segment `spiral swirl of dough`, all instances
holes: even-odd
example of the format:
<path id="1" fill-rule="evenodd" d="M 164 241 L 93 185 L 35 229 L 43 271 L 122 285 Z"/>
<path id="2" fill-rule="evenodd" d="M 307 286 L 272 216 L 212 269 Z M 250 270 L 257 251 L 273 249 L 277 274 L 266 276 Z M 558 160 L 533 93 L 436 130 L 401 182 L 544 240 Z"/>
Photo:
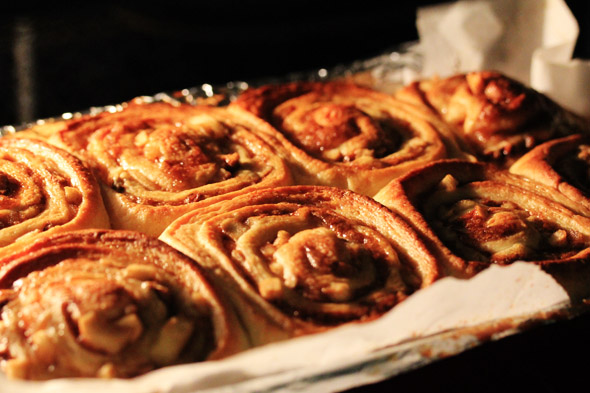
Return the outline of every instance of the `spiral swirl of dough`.
<path id="1" fill-rule="evenodd" d="M 571 200 L 572 209 L 590 217 L 590 185 L 588 181 L 590 173 L 590 142 L 588 137 L 580 134 L 575 134 L 567 137 L 560 138 L 546 142 L 536 147 L 516 161 L 509 169 L 511 173 L 517 174 L 555 190 Z"/>
<path id="2" fill-rule="evenodd" d="M 20 242 L 25 242 L 42 233 L 49 234 L 67 230 L 93 227 L 109 228 L 109 221 L 103 203 L 98 185 L 91 173 L 79 160 L 65 151 L 40 141 L 24 138 L 0 138 L 0 255 L 8 255 Z"/>
<path id="3" fill-rule="evenodd" d="M 2 307 L 0 325 L 0 352 L 3 358 L 2 368 L 10 378 L 33 379 L 46 379 L 62 377 L 132 377 L 163 366 L 223 357 L 245 348 L 247 343 L 240 327 L 223 306 L 216 293 L 192 261 L 158 240 L 132 231 L 98 230 L 82 230 L 44 237 L 11 256 L 0 261 L 0 296 Z"/>
<path id="4" fill-rule="evenodd" d="M 547 267 L 569 262 L 573 264 L 590 256 L 590 219 L 569 208 L 567 200 L 548 190 L 532 185 L 528 181 L 486 163 L 472 163 L 459 160 L 443 160 L 429 164 L 406 176 L 393 181 L 376 195 L 375 199 L 406 217 L 421 234 L 429 239 L 440 261 L 445 265 L 449 274 L 467 277 L 491 264 L 507 264 L 517 261 L 528 261 Z"/>
<path id="5" fill-rule="evenodd" d="M 590 133 L 590 123 L 560 107 L 544 95 L 501 73 L 492 71 L 479 71 L 447 77 L 427 79 L 411 83 L 396 93 L 396 98 L 429 108 L 452 126 L 459 139 L 480 159 L 507 168 L 518 158 L 537 145 L 545 141 L 580 132 Z"/>
<path id="6" fill-rule="evenodd" d="M 272 124 L 276 131 L 273 135 L 279 142 L 293 168 L 297 181 L 302 184 L 317 184 L 345 188 L 371 196 L 388 181 L 425 162 L 440 158 L 455 157 L 468 158 L 458 146 L 448 125 L 414 105 L 403 102 L 383 93 L 346 82 L 296 82 L 282 85 L 269 85 L 245 91 L 230 106 L 244 108 Z"/>
<path id="7" fill-rule="evenodd" d="M 230 111 L 221 107 L 174 105 L 161 102 L 146 103 L 136 100 L 127 104 L 122 111 L 113 113 L 105 112 L 95 116 L 87 116 L 71 121 L 50 137 L 50 141 L 78 155 L 93 168 L 103 187 L 107 207 L 114 228 L 136 230 L 158 236 L 165 226 L 175 218 L 192 209 L 197 204 L 205 204 L 217 199 L 229 198 L 247 189 L 287 184 L 291 182 L 290 175 L 283 161 L 258 134 L 258 128 L 269 126 L 245 111 Z"/>
<path id="8" fill-rule="evenodd" d="M 206 208 L 193 211 L 173 222 L 161 236 L 163 240 L 205 264 L 206 268 L 217 273 L 225 288 L 230 288 L 239 310 L 245 313 L 252 312 L 243 319 L 256 318 L 251 324 L 255 342 L 271 341 L 278 337 L 286 337 L 318 331 L 352 321 L 367 321 L 380 316 L 418 289 L 431 283 L 437 278 L 437 265 L 420 240 L 407 224 L 389 210 L 362 195 L 336 188 L 316 186 L 292 186 L 255 191 L 230 201 L 224 201 Z M 266 324 L 273 327 L 260 328 Z M 279 332 L 269 333 L 274 328 Z"/>

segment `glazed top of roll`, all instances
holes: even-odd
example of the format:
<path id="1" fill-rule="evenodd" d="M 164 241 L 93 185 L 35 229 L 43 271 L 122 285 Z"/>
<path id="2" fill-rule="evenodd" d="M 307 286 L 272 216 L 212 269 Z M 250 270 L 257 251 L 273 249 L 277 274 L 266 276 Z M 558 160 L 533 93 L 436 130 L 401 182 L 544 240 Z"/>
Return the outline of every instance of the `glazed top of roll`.
<path id="1" fill-rule="evenodd" d="M 194 202 L 234 191 L 272 179 L 285 179 L 289 176 L 285 167 L 268 146 L 253 130 L 267 125 L 246 113 L 234 114 L 221 107 L 181 105 L 174 105 L 162 102 L 146 103 L 138 99 L 125 104 L 121 111 L 101 113 L 97 115 L 87 115 L 65 123 L 64 127 L 53 133 L 49 140 L 78 155 L 95 169 L 102 182 L 131 201 L 152 206 L 165 205 L 179 205 Z"/>
<path id="2" fill-rule="evenodd" d="M 465 162 L 460 160 L 442 160 L 427 165 L 391 183 L 377 194 L 376 199 L 405 216 L 420 233 L 429 238 L 436 247 L 439 258 L 446 262 L 452 274 L 461 275 L 463 271 L 480 270 L 491 263 L 506 264 L 521 260 L 534 262 L 543 265 L 588 259 L 590 255 L 590 219 L 575 212 L 567 207 L 568 200 L 562 197 L 563 204 L 558 202 L 560 196 L 551 191 L 536 187 L 523 179 L 484 163 Z"/>
<path id="3" fill-rule="evenodd" d="M 510 167 L 510 172 L 520 175 L 549 187 L 557 190 L 568 197 L 574 202 L 582 206 L 584 210 L 580 209 L 583 214 L 590 216 L 590 137 L 579 134 L 576 134 L 546 142 L 538 146 L 523 156 Z"/>
<path id="4" fill-rule="evenodd" d="M 413 105 L 396 100 L 392 96 L 347 82 L 337 81 L 321 82 L 297 82 L 275 85 L 268 85 L 247 90 L 238 97 L 230 106 L 239 106 L 266 120 L 277 130 L 278 138 L 293 160 L 312 176 L 327 177 L 328 181 L 317 183 L 347 188 L 372 196 L 372 188 L 380 187 L 383 179 L 389 180 L 412 167 L 417 163 L 444 157 L 465 157 L 448 126 Z M 355 185 L 353 179 L 358 176 L 372 177 L 371 171 L 384 173 L 382 178 L 374 177 L 371 184 Z M 336 171 L 343 172 L 344 180 L 329 176 Z"/>
<path id="5" fill-rule="evenodd" d="M 0 259 L 0 355 L 3 359 L 2 368 L 10 378 L 43 379 L 62 377 L 131 377 L 163 366 L 222 357 L 245 348 L 240 341 L 240 331 L 232 325 L 215 292 L 192 261 L 159 240 L 131 231 L 84 230 L 44 237 L 9 258 Z"/>
<path id="6" fill-rule="evenodd" d="M 492 71 L 479 71 L 438 79 L 428 79 L 410 84 L 395 95 L 399 98 L 415 102 L 420 102 L 430 107 L 446 121 L 455 126 L 458 133 L 473 149 L 480 159 L 507 167 L 517 158 L 536 145 L 550 139 L 583 131 L 590 132 L 590 124 L 560 107 L 546 96 L 503 74 Z"/>
<path id="7" fill-rule="evenodd" d="M 90 171 L 80 160 L 62 149 L 34 139 L 17 137 L 13 138 L 0 138 L 0 255 L 7 254 L 15 242 L 29 240 L 41 233 L 53 233 L 66 230 L 95 227 L 108 228 L 109 223 L 97 183 Z"/>
<path id="8" fill-rule="evenodd" d="M 267 135 L 258 129 L 271 127 L 265 122 L 244 110 L 229 110 L 225 107 L 201 106 L 150 101 L 138 98 L 107 111 L 76 117 L 70 120 L 51 124 L 48 131 L 31 130 L 39 137 L 76 155 L 92 169 L 100 184 L 112 228 L 140 231 L 157 237 L 169 223 L 198 204 L 207 204 L 219 199 L 229 198 L 249 189 L 291 184 L 292 180 L 288 167 L 274 149 L 260 135 Z"/>
<path id="9" fill-rule="evenodd" d="M 352 321 L 370 320 L 380 315 L 418 289 L 431 284 L 438 276 L 438 266 L 415 232 L 393 212 L 369 198 L 356 193 L 331 187 L 309 186 L 292 186 L 260 190 L 189 213 L 173 222 L 160 238 L 189 255 L 193 255 L 210 270 L 218 272 L 228 287 L 238 292 L 239 301 L 258 305 L 276 323 L 299 334 Z"/>

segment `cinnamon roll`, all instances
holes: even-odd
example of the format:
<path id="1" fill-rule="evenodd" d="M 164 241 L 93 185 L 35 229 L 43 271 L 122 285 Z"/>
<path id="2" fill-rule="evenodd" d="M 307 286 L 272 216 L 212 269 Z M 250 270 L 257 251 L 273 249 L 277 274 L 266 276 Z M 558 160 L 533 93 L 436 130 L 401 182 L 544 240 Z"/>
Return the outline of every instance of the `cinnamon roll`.
<path id="1" fill-rule="evenodd" d="M 241 327 L 194 262 L 159 240 L 131 231 L 99 230 L 84 230 L 43 237 L 16 252 L 13 256 L 0 259 L 0 344 L 1 368 L 9 378 L 40 380 L 62 377 L 131 377 L 168 365 L 222 358 L 248 347 L 248 343 Z"/>
<path id="2" fill-rule="evenodd" d="M 106 228 L 110 225 L 97 182 L 89 170 L 79 159 L 61 149 L 41 141 L 25 138 L 16 137 L 12 138 L 0 138 L 0 256 L 9 254 L 22 243 L 31 241 L 40 234 L 51 234 L 69 230 L 88 228 Z"/>
<path id="3" fill-rule="evenodd" d="M 517 158 L 542 142 L 578 132 L 590 132 L 590 123 L 570 113 L 542 94 L 507 76 L 493 71 L 479 71 L 456 75 L 446 78 L 433 78 L 411 83 L 396 93 L 396 98 L 429 108 L 454 127 L 456 134 L 476 155 L 480 160 L 491 162 L 505 168 L 509 167 Z"/>
<path id="4" fill-rule="evenodd" d="M 151 235 L 159 235 L 168 223 L 193 208 L 219 199 L 230 198 L 246 190 L 264 187 L 291 184 L 290 174 L 282 160 L 260 136 L 261 130 L 269 125 L 245 111 L 229 111 L 224 107 L 177 105 L 161 102 L 147 103 L 140 100 L 135 100 L 123 105 L 123 110 L 83 116 L 68 122 L 49 137 L 49 141 L 76 154 L 94 170 L 101 184 L 113 228 L 143 231 Z"/>
<path id="5" fill-rule="evenodd" d="M 438 276 L 438 267 L 435 260 L 414 231 L 397 215 L 368 197 L 347 190 L 321 186 L 292 186 L 259 190 L 188 213 L 172 223 L 159 238 L 198 261 L 219 280 L 229 293 L 247 326 L 254 345 L 321 331 L 347 323 L 367 321 L 377 318 L 416 291 L 432 283 Z"/>
<path id="6" fill-rule="evenodd" d="M 468 277 L 492 264 L 508 264 L 518 261 L 526 261 L 538 264 L 551 273 L 569 269 L 585 271 L 590 259 L 590 219 L 577 213 L 551 198 L 546 194 L 539 193 L 524 180 L 489 164 L 468 162 L 457 160 L 443 160 L 428 164 L 409 174 L 391 182 L 376 195 L 375 199 L 405 217 L 426 240 L 447 274 L 459 277 Z M 585 281 L 580 277 L 576 277 L 579 284 Z"/>
<path id="7" fill-rule="evenodd" d="M 348 82 L 333 81 L 329 82 L 295 82 L 278 85 L 268 85 L 247 90 L 231 103 L 230 107 L 244 108 L 270 123 L 275 131 L 270 136 L 284 153 L 293 170 L 296 181 L 300 184 L 324 185 L 345 188 L 370 196 L 392 179 L 425 162 L 446 157 L 468 157 L 457 144 L 455 137 L 447 125 L 435 116 L 414 105 L 399 101 L 387 94 Z"/>
<path id="8" fill-rule="evenodd" d="M 586 215 L 590 216 L 590 140 L 588 136 L 577 134 L 546 142 L 538 146 L 523 156 L 510 167 L 510 172 L 518 174 L 556 190 L 570 199 L 579 206 L 577 210 Z"/>

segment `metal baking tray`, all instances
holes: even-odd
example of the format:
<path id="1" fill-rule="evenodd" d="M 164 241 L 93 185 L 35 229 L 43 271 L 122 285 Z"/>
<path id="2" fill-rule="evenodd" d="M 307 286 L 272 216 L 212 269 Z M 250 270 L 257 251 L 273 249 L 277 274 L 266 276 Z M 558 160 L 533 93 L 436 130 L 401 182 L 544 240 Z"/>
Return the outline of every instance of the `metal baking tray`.
<path id="1" fill-rule="evenodd" d="M 527 331 L 537 326 L 572 318 L 586 311 L 584 306 L 573 306 L 557 284 L 538 268 L 525 264 L 517 264 L 508 268 L 488 269 L 478 283 L 470 279 L 468 284 L 451 279 L 435 283 L 434 294 L 419 297 L 428 299 L 426 303 L 414 302 L 415 310 L 409 313 L 428 313 L 419 306 L 430 308 L 451 307 L 464 308 L 467 316 L 450 322 L 436 315 L 417 330 L 415 326 L 406 327 L 406 332 L 398 337 L 386 337 L 381 341 L 371 341 L 370 337 L 380 337 L 385 329 L 396 328 L 398 311 L 373 323 L 349 326 L 331 331 L 250 350 L 226 360 L 170 367 L 158 370 L 130 380 L 105 380 L 66 379 L 43 382 L 11 381 L 0 375 L 0 390 L 25 392 L 75 392 L 79 391 L 144 392 L 186 393 L 195 391 L 214 392 L 313 392 L 340 391 L 385 380 L 471 349 L 485 343 Z M 146 101 L 161 101 L 194 104 L 225 105 L 250 86 L 299 80 L 325 80 L 341 78 L 351 78 L 379 90 L 392 92 L 420 75 L 421 55 L 415 43 L 409 43 L 385 52 L 379 56 L 332 68 L 252 81 L 235 81 L 220 85 L 205 84 L 180 90 L 139 97 Z M 1 135 L 12 134 L 37 124 L 68 119 L 87 114 L 121 110 L 123 103 L 117 103 L 24 124 L 4 126 L 0 128 Z M 442 299 L 454 304 L 453 294 L 463 298 L 457 305 L 442 303 L 435 291 L 441 291 L 445 286 L 454 288 Z M 464 298 L 481 290 L 486 293 L 479 304 L 465 302 Z M 318 351 L 320 360 L 306 364 L 303 360 L 310 355 L 300 351 Z M 481 285 L 486 280 L 492 282 L 509 277 L 503 285 Z M 531 288 L 521 289 L 522 278 L 530 279 Z M 497 306 L 497 298 L 511 293 L 501 304 Z M 249 366 L 262 369 L 254 372 Z M 355 338 L 362 337 L 358 343 Z"/>

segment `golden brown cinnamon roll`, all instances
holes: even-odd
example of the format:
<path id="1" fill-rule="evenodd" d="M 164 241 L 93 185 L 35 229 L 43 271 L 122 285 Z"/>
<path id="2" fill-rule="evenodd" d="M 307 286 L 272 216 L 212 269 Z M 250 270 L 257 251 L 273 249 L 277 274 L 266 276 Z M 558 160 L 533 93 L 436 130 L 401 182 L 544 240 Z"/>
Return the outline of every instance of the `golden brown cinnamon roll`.
<path id="1" fill-rule="evenodd" d="M 91 173 L 76 157 L 61 149 L 38 140 L 17 137 L 13 138 L 0 138 L 0 256 L 9 254 L 21 243 L 32 241 L 34 237 L 42 233 L 49 234 L 70 230 L 95 227 L 100 228 L 109 228 L 109 221 L 103 203 L 98 185 Z"/>
<path id="2" fill-rule="evenodd" d="M 49 141 L 76 154 L 94 170 L 103 188 L 105 200 L 113 228 L 137 230 L 153 235 L 159 235 L 166 225 L 175 218 L 192 209 L 197 204 L 205 204 L 217 199 L 229 198 L 249 189 L 289 184 L 291 180 L 287 167 L 260 135 L 259 128 L 268 128 L 268 124 L 244 111 L 229 111 L 223 107 L 176 105 L 161 102 L 147 103 L 135 100 L 124 105 L 122 110 L 114 113 L 104 112 L 97 115 L 87 115 L 68 122 L 50 137 Z"/>
<path id="3" fill-rule="evenodd" d="M 43 237 L 8 258 L 0 259 L 0 344 L 1 368 L 10 378 L 33 379 L 46 379 L 62 377 L 132 377 L 163 366 L 221 358 L 248 347 L 242 329 L 193 261 L 160 241 L 132 231 L 98 230 L 84 230 Z"/>
<path id="4" fill-rule="evenodd" d="M 587 122 L 568 112 L 542 94 L 500 73 L 491 71 L 478 71 L 440 79 L 435 78 L 414 82 L 396 93 L 397 98 L 430 108 L 448 123 L 453 124 L 458 137 L 471 147 L 480 160 L 492 162 L 506 168 L 516 159 L 536 145 L 545 141 L 578 132 L 590 130 L 590 126 Z"/>
<path id="5" fill-rule="evenodd" d="M 526 261 L 537 263 L 549 272 L 565 268 L 576 270 L 590 263 L 590 218 L 578 214 L 544 194 L 538 193 L 521 178 L 495 168 L 489 164 L 468 162 L 457 160 L 444 160 L 429 164 L 405 176 L 391 182 L 376 195 L 375 199 L 403 215 L 426 240 L 448 274 L 461 277 L 469 276 L 492 264 L 509 264 L 516 261 Z"/>
<path id="6" fill-rule="evenodd" d="M 389 95 L 350 83 L 349 82 L 296 82 L 279 85 L 269 85 L 246 90 L 229 107 L 241 107 L 268 121 L 276 131 L 271 136 L 291 164 L 296 181 L 300 184 L 312 184 L 333 186 L 349 189 L 370 196 L 392 179 L 425 162 L 445 157 L 466 157 L 457 144 L 450 128 L 436 117 L 413 105 L 399 101 Z"/>
<path id="7" fill-rule="evenodd" d="M 292 186 L 259 190 L 188 213 L 171 224 L 160 238 L 198 261 L 211 271 L 229 292 L 249 330 L 253 344 L 261 344 L 286 338 L 320 331 L 346 323 L 372 320 L 380 316 L 417 290 L 430 284 L 439 276 L 436 262 L 413 230 L 393 212 L 369 198 L 350 191 L 330 187 L 312 186 Z"/>
<path id="8" fill-rule="evenodd" d="M 546 142 L 538 146 L 523 156 L 510 167 L 510 172 L 518 174 L 556 190 L 572 200 L 572 203 L 580 205 L 577 210 L 586 215 L 590 215 L 590 141 L 589 137 L 578 134 Z"/>

